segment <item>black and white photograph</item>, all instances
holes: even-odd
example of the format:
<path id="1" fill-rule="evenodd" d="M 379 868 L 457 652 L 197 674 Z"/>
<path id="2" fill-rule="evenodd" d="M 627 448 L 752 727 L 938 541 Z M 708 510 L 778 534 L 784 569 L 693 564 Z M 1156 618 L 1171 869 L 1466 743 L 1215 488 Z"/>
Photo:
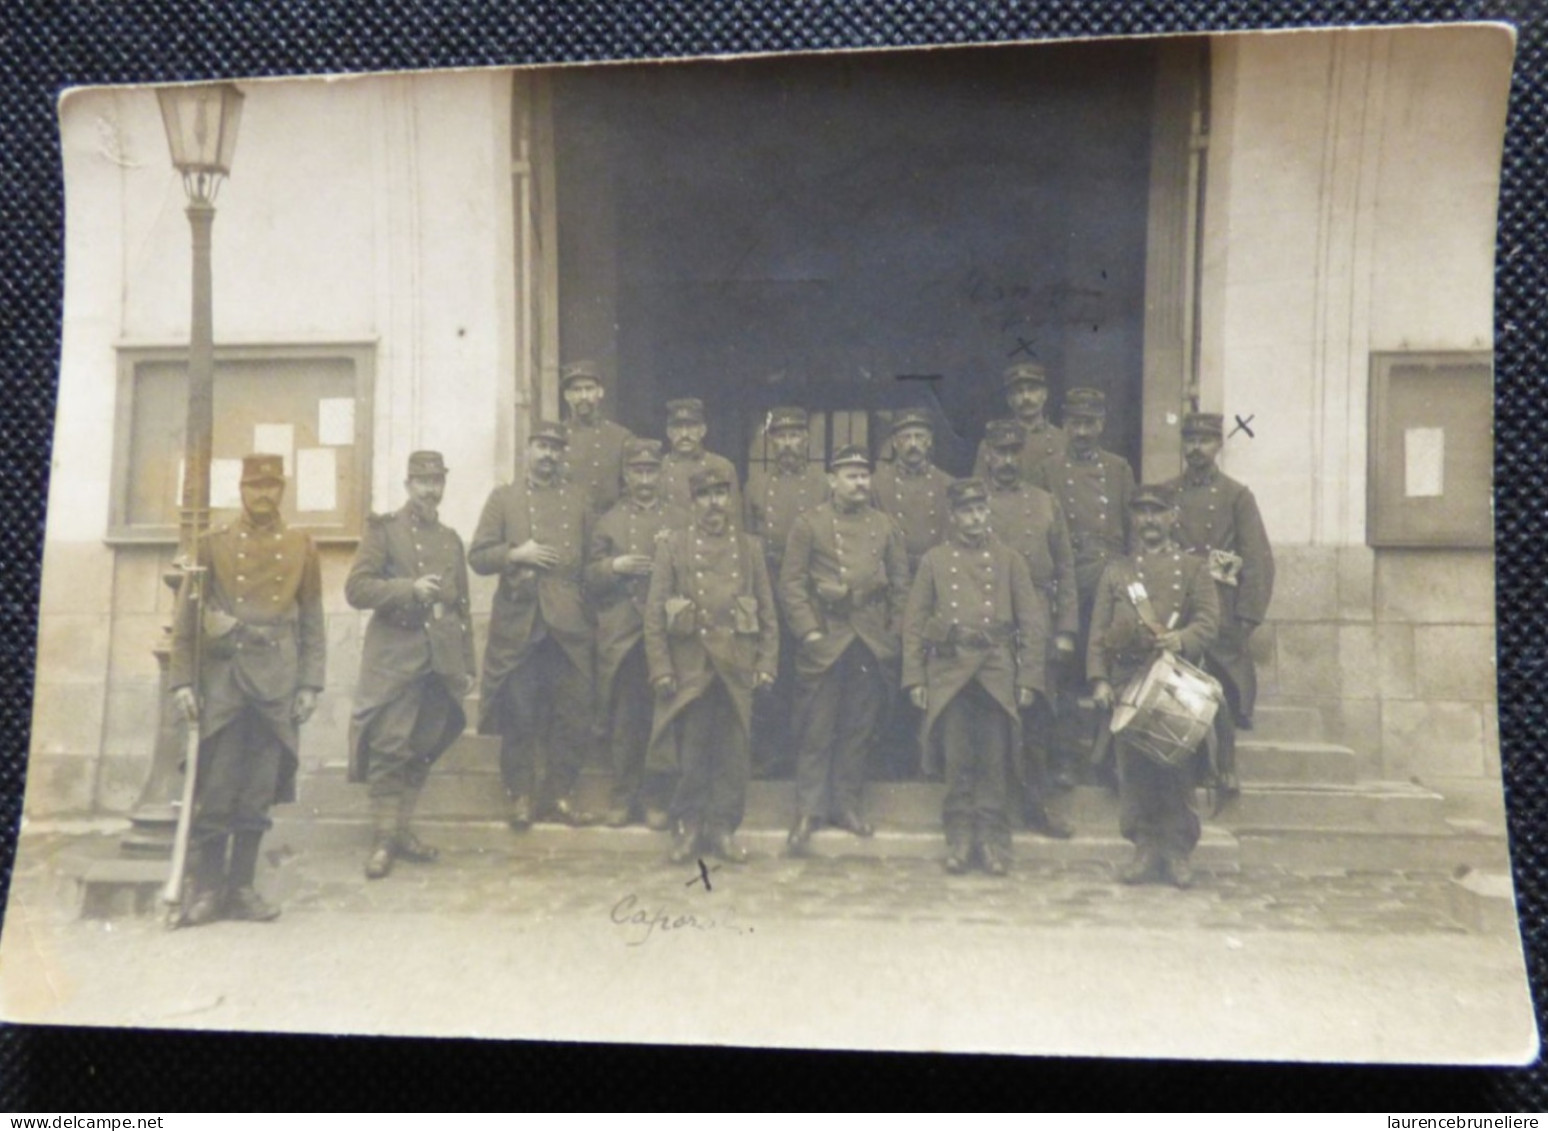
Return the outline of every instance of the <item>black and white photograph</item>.
<path id="1" fill-rule="evenodd" d="M 0 942 L 0 1017 L 46 1025 L 1174 1059 L 1516 1065 L 1539 1054 L 1511 879 L 1497 714 L 1493 469 L 1495 232 L 1514 34 L 1482 24 L 1252 33 L 71 89 L 58 107 L 66 194 L 64 314 L 23 822 Z"/>

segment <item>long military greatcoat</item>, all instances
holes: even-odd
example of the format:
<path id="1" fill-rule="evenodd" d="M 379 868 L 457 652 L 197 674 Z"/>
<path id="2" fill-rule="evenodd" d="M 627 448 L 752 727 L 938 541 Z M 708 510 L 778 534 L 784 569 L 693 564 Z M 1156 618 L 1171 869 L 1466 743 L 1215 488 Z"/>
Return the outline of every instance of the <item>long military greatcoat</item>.
<path id="1" fill-rule="evenodd" d="M 858 636 L 879 662 L 890 662 L 898 657 L 903 616 L 909 589 L 908 563 L 900 532 L 889 517 L 868 504 L 848 515 L 830 501 L 798 517 L 792 525 L 779 579 L 779 591 L 790 633 L 797 642 L 815 630 L 824 634 L 821 640 L 799 647 L 795 668 L 804 676 L 816 676 L 832 667 Z"/>
<path id="2" fill-rule="evenodd" d="M 467 727 L 461 703 L 474 663 L 467 568 L 462 540 L 449 526 L 421 520 L 408 505 L 391 515 L 371 516 L 345 586 L 346 601 L 354 608 L 375 610 L 366 631 L 350 732 L 349 780 L 366 781 L 369 753 L 364 740 L 377 713 L 403 695 L 417 680 L 435 676 L 442 681 L 454 707 L 428 755 L 431 762 L 441 755 Z M 414 594 L 414 580 L 427 575 L 438 576 L 440 597 L 432 606 L 419 603 Z"/>
<path id="3" fill-rule="evenodd" d="M 899 460 L 879 465 L 872 477 L 872 493 L 877 506 L 894 520 L 902 534 L 911 574 L 927 551 L 947 538 L 950 530 L 950 512 L 946 492 L 951 477 L 930 463 L 918 474 L 911 474 Z"/>
<path id="4" fill-rule="evenodd" d="M 1272 597 L 1275 569 L 1271 546 L 1253 492 L 1243 484 L 1226 476 L 1213 465 L 1203 475 L 1186 474 L 1168 484 L 1177 492 L 1179 515 L 1173 537 L 1182 547 L 1207 561 L 1211 549 L 1237 554 L 1242 560 L 1235 584 L 1217 580 L 1216 591 L 1220 606 L 1220 630 L 1207 651 L 1217 670 L 1235 685 L 1243 713 L 1251 716 L 1256 695 L 1256 675 L 1242 621 L 1263 622 Z"/>
<path id="5" fill-rule="evenodd" d="M 772 679 L 777 672 L 779 640 L 777 615 L 761 542 L 730 527 L 720 535 L 707 534 L 697 524 L 671 532 L 658 548 L 647 602 L 644 631 L 647 660 L 652 681 L 673 677 L 677 689 L 670 701 L 657 703 L 647 765 L 652 771 L 676 769 L 676 755 L 667 740 L 671 726 L 684 709 L 711 688 L 717 675 L 725 684 L 745 735 L 750 738 L 752 701 L 756 674 L 762 673 Z"/>
<path id="6" fill-rule="evenodd" d="M 991 528 L 996 537 L 1019 552 L 1026 561 L 1034 586 L 1049 604 L 1053 631 L 1073 635 L 1078 632 L 1079 613 L 1072 544 L 1062 510 L 1053 496 L 1043 489 L 1021 482 L 1009 490 L 991 482 L 989 488 Z"/>
<path id="7" fill-rule="evenodd" d="M 619 669 L 633 648 L 643 639 L 644 619 L 651 578 L 615 574 L 610 565 L 614 558 L 628 554 L 641 554 L 653 558 L 671 530 L 687 528 L 692 518 L 680 508 L 659 499 L 647 508 L 624 496 L 598 521 L 591 535 L 591 548 L 585 574 L 587 595 L 595 610 L 596 628 L 597 698 L 600 709 L 606 713 L 612 703 L 613 684 Z"/>
<path id="8" fill-rule="evenodd" d="M 1136 487 L 1132 470 L 1123 458 L 1099 448 L 1088 460 L 1069 452 L 1041 463 L 1027 481 L 1050 492 L 1059 502 L 1067 522 L 1074 551 L 1077 587 L 1083 596 L 1094 593 L 1107 562 L 1128 553 L 1129 526 L 1129 501 Z"/>
<path id="9" fill-rule="evenodd" d="M 795 517 L 825 503 L 830 492 L 826 474 L 818 467 L 805 461 L 795 473 L 786 472 L 775 462 L 765 467 L 755 466 L 750 470 L 745 493 L 745 531 L 760 538 L 764 544 L 772 575 L 776 575 Z"/>
<path id="10" fill-rule="evenodd" d="M 469 565 L 479 575 L 498 575 L 499 581 L 493 603 L 482 674 L 479 731 L 486 734 L 499 733 L 498 700 L 506 681 L 533 648 L 550 635 L 589 681 L 593 672 L 591 627 L 580 588 L 591 523 L 589 500 L 583 488 L 560 478 L 549 484 L 532 484 L 524 479 L 495 489 L 487 499 L 468 554 Z M 509 564 L 508 552 L 531 539 L 557 550 L 560 559 L 551 570 Z"/>
<path id="11" fill-rule="evenodd" d="M 955 537 L 925 553 L 913 582 L 904 619 L 902 687 L 925 686 L 928 698 L 923 734 L 925 769 L 932 772 L 938 765 L 934 729 L 943 709 L 975 678 L 1006 712 L 1013 729 L 1012 749 L 1020 749 L 1018 687 L 1047 693 L 1045 658 L 1048 627 L 1046 604 L 1035 591 L 1023 557 L 991 535 L 975 547 Z M 993 638 L 986 648 L 961 639 L 980 632 Z"/>
<path id="12" fill-rule="evenodd" d="M 610 420 L 598 417 L 594 424 L 584 425 L 572 416 L 567 425 L 568 444 L 564 463 L 567 477 L 587 493 L 594 513 L 601 514 L 611 507 L 621 494 L 622 454 L 624 444 L 632 438 L 632 432 Z"/>
<path id="13" fill-rule="evenodd" d="M 1063 459 L 1067 450 L 1067 437 L 1063 430 L 1044 419 L 1041 427 L 1034 431 L 1028 430 L 1026 440 L 1019 453 L 1019 465 L 1024 479 L 1029 478 L 1041 464 L 1053 459 Z M 987 441 L 980 441 L 975 458 L 973 476 L 988 480 L 989 474 L 987 453 L 988 449 Z"/>
<path id="14" fill-rule="evenodd" d="M 721 470 L 729 479 L 732 486 L 732 497 L 730 501 L 730 512 L 735 522 L 740 523 L 742 516 L 742 506 L 738 475 L 732 462 L 723 455 L 701 449 L 695 457 L 684 457 L 669 449 L 662 458 L 660 495 L 667 501 L 686 510 L 692 510 L 691 478 L 697 471 L 707 468 Z"/>
<path id="15" fill-rule="evenodd" d="M 294 801 L 299 729 L 292 716 L 295 693 L 302 687 L 321 690 L 325 683 L 326 636 L 318 555 L 308 535 L 287 528 L 277 518 L 271 527 L 252 524 L 244 516 L 202 539 L 197 558 L 206 568 L 202 616 L 196 613 L 186 584 L 181 588 L 175 617 L 169 672 L 170 688 L 193 685 L 194 648 L 198 643 L 201 742 L 212 738 L 251 706 L 287 750 L 275 802 Z"/>

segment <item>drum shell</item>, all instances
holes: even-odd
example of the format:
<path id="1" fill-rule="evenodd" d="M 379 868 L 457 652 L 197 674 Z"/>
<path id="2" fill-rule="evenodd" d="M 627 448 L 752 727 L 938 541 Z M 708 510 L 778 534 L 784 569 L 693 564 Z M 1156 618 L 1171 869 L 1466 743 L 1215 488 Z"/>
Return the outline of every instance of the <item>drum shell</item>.
<path id="1" fill-rule="evenodd" d="M 1154 762 L 1171 767 L 1183 766 L 1210 734 L 1216 713 L 1224 701 L 1221 685 L 1208 674 L 1173 653 L 1164 652 L 1120 691 L 1110 730 Z"/>

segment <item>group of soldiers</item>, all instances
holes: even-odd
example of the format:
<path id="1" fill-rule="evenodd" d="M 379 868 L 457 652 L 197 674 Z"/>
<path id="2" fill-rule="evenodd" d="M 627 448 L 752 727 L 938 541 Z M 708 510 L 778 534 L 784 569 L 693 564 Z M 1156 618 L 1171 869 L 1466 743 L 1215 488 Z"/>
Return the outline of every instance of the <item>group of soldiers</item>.
<path id="1" fill-rule="evenodd" d="M 478 731 L 498 736 L 508 826 L 519 832 L 541 819 L 622 826 L 638 821 L 669 834 L 674 863 L 707 853 L 736 864 L 748 858 L 738 839 L 757 732 L 778 734 L 794 755 L 795 811 L 787 851 L 801 856 L 824 825 L 870 837 L 863 792 L 879 735 L 908 733 L 927 773 L 944 775 L 945 868 L 1007 872 L 1013 819 L 1054 838 L 1073 832 L 1050 808 L 1052 790 L 1091 772 L 1085 744 L 1068 741 L 1078 699 L 1102 709 L 1163 650 L 1203 663 L 1225 689 L 1206 758 L 1161 766 L 1116 735 L 1101 743 L 1120 794 L 1121 832 L 1136 845 L 1121 880 L 1188 885 L 1200 828 L 1192 793 L 1202 773 L 1227 797 L 1236 791 L 1235 730 L 1250 725 L 1256 689 L 1248 641 L 1272 595 L 1273 558 L 1251 490 L 1218 472 L 1222 417 L 1192 412 L 1182 424 L 1186 474 L 1167 484 L 1139 487 L 1126 460 L 1100 448 L 1106 401 L 1098 389 L 1070 388 L 1063 400 L 1063 429 L 1047 419 L 1048 377 L 1039 364 L 1017 364 L 1003 375 L 1010 417 L 989 424 L 971 478 L 954 479 L 933 464 L 933 418 L 921 411 L 895 413 L 888 439 L 894 458 L 876 469 L 864 446 L 839 447 L 824 470 L 812 465 L 807 411 L 775 408 L 764 422 L 771 458 L 741 486 L 731 461 L 705 449 L 705 410 L 695 398 L 667 402 L 666 443 L 636 437 L 601 414 L 604 387 L 596 367 L 580 362 L 561 375 L 568 422 L 533 424 L 519 476 L 490 494 L 469 547 L 437 517 L 449 469 L 436 451 L 409 457 L 404 507 L 370 519 L 345 587 L 350 606 L 371 610 L 350 734 L 350 778 L 368 784 L 374 829 L 364 874 L 379 880 L 400 861 L 431 862 L 438 853 L 413 832 L 413 813 L 432 764 L 467 727 L 462 701 L 479 684 Z M 279 911 L 255 892 L 252 875 L 270 804 L 292 798 L 298 733 L 322 685 L 324 637 L 316 550 L 278 518 L 284 473 L 277 456 L 251 455 L 243 462 L 243 516 L 202 543 L 203 607 L 180 601 L 171 679 L 178 705 L 202 726 L 189 923 L 274 917 Z M 588 814 L 576 795 L 584 754 L 604 735 L 612 777 L 607 812 Z M 480 675 L 475 679 L 468 568 L 498 578 Z M 197 696 L 190 656 L 200 652 Z"/>

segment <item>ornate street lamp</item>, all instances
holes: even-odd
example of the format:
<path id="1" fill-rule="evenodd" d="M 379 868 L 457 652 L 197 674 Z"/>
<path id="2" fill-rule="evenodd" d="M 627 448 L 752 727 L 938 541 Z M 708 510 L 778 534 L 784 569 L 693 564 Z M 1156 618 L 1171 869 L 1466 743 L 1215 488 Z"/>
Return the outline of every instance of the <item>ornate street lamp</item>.
<path id="1" fill-rule="evenodd" d="M 169 572 L 166 583 L 177 588 L 197 560 L 197 540 L 209 523 L 213 412 L 214 357 L 212 313 L 211 234 L 217 193 L 232 164 L 244 95 L 229 83 L 168 87 L 157 92 L 173 164 L 181 175 L 187 197 L 192 247 L 192 300 L 188 362 L 187 408 L 177 568 Z M 160 673 L 160 721 L 151 770 L 130 819 L 134 827 L 122 846 L 131 853 L 169 855 L 176 822 L 187 726 L 172 703 L 167 681 L 171 629 L 156 650 Z"/>

